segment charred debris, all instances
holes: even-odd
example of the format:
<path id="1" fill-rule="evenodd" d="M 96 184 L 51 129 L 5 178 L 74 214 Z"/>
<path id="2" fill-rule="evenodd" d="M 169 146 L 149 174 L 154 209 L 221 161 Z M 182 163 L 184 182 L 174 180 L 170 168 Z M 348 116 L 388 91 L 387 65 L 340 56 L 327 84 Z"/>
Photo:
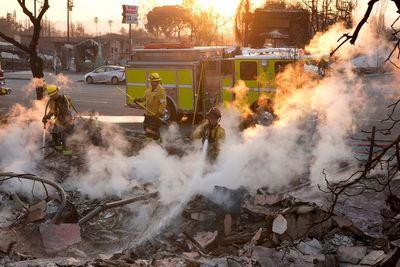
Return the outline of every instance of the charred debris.
<path id="1" fill-rule="evenodd" d="M 306 178 L 278 192 L 263 187 L 251 192 L 244 188 L 232 189 L 216 185 L 210 195 L 195 195 L 186 203 L 182 203 L 178 213 L 170 213 L 174 206 L 161 203 L 156 187 L 150 183 L 137 185 L 121 198 L 111 197 L 100 199 L 91 199 L 76 191 L 66 191 L 62 184 L 72 173 L 59 171 L 63 165 L 43 166 L 59 178 L 55 180 L 33 174 L 5 172 L 0 172 L 0 237 L 0 266 L 211 266 L 400 266 L 400 183 L 399 176 L 400 160 L 399 149 L 400 137 L 392 135 L 399 121 L 394 115 L 399 105 L 398 101 L 389 107 L 388 120 L 390 126 L 383 129 L 375 127 L 352 141 L 360 143 L 361 150 L 357 154 L 359 161 L 358 169 L 345 180 L 336 181 L 325 175 L 325 184 L 312 186 Z M 7 189 L 13 180 L 31 187 L 30 196 Z M 144 146 L 144 135 L 126 132 L 131 139 L 133 152 Z M 75 160 L 62 163 L 74 166 L 74 170 L 85 171 L 78 155 Z M 96 124 L 85 129 L 96 137 Z M 106 145 L 98 136 L 91 141 L 99 145 Z M 3 117 L 1 123 L 7 123 Z"/>

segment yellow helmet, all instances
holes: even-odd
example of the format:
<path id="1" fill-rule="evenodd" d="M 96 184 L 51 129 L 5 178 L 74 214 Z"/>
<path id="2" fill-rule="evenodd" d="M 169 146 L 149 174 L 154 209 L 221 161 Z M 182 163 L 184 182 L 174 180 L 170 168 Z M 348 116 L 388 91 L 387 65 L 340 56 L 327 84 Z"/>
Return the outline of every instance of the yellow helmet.
<path id="1" fill-rule="evenodd" d="M 49 97 L 50 95 L 50 97 L 58 93 L 59 89 L 56 85 L 52 84 L 50 85 L 48 85 L 47 88 L 47 93 Z"/>
<path id="2" fill-rule="evenodd" d="M 207 118 L 214 118 L 218 119 L 222 117 L 221 111 L 218 108 L 214 107 L 213 107 L 207 112 L 206 117 Z"/>
<path id="3" fill-rule="evenodd" d="M 150 73 L 149 80 L 150 82 L 154 82 L 161 81 L 161 78 L 158 73 L 152 73 L 151 75 Z"/>

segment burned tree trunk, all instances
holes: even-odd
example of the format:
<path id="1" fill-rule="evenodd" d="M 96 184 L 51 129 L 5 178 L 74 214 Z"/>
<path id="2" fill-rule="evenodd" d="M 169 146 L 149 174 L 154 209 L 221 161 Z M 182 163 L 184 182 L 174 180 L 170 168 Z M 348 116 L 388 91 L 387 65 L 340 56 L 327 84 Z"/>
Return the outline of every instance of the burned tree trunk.
<path id="1" fill-rule="evenodd" d="M 32 73 L 34 78 L 42 78 L 44 77 L 43 68 L 43 60 L 36 54 L 31 54 L 30 57 L 30 65 Z"/>
<path id="2" fill-rule="evenodd" d="M 44 85 L 43 60 L 39 57 L 38 48 L 38 44 L 40 36 L 41 26 L 41 21 L 46 11 L 48 10 L 49 6 L 48 0 L 44 0 L 42 8 L 36 18 L 30 10 L 29 11 L 26 5 L 25 0 L 17 0 L 18 3 L 33 24 L 34 31 L 29 46 L 27 46 L 17 41 L 13 38 L 6 35 L 0 31 L 0 37 L 6 41 L 10 43 L 29 54 L 30 58 L 30 66 L 34 80 L 37 100 L 43 99 L 43 90 L 44 92 L 43 83 Z"/>

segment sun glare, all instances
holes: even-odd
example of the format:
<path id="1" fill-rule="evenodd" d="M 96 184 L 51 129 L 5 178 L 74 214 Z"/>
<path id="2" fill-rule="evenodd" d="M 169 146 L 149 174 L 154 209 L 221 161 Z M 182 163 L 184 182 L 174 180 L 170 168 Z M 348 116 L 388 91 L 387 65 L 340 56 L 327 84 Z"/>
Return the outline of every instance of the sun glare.
<path id="1" fill-rule="evenodd" d="M 200 6 L 202 9 L 207 10 L 211 9 L 215 12 L 219 14 L 224 17 L 231 17 L 235 15 L 238 4 L 239 6 L 240 0 L 222 1 L 224 0 L 198 0 L 197 2 Z M 252 0 L 251 3 L 253 8 L 256 7 L 260 7 L 261 4 L 265 2 L 266 1 L 260 0 Z"/>

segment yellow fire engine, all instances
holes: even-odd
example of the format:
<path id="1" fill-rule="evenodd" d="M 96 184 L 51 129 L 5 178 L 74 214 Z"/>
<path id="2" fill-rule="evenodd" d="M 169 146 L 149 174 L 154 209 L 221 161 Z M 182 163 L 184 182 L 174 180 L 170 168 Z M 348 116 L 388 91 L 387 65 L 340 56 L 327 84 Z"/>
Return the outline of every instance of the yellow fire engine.
<path id="1" fill-rule="evenodd" d="M 139 108 L 132 100 L 143 96 L 149 84 L 148 78 L 151 73 L 156 72 L 161 76 L 163 86 L 167 92 L 167 117 L 171 120 L 179 121 L 183 115 L 203 115 L 212 107 L 222 102 L 235 100 L 235 94 L 232 89 L 236 82 L 240 80 L 244 81 L 249 90 L 247 94 L 247 101 L 252 109 L 257 105 L 257 101 L 262 95 L 272 99 L 276 90 L 275 79 L 277 73 L 286 65 L 295 61 L 302 60 L 310 61 L 313 57 L 309 55 L 301 54 L 297 49 L 289 48 L 253 49 L 239 49 L 228 51 L 226 47 L 201 47 L 168 49 L 163 47 L 148 49 L 135 49 L 129 63 L 126 67 L 126 79 L 127 107 Z M 240 55 L 234 54 L 240 51 Z M 263 83 L 259 77 L 263 77 Z"/>

